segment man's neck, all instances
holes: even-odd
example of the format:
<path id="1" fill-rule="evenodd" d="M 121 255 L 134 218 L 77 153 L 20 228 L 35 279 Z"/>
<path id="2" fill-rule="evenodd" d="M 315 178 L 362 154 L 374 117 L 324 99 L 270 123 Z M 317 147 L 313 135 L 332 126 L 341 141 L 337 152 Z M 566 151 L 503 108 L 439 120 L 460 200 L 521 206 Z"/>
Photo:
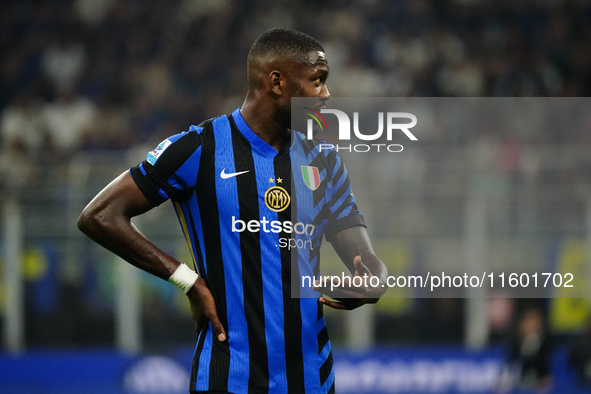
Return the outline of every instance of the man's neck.
<path id="1" fill-rule="evenodd" d="M 278 151 L 282 150 L 286 144 L 290 142 L 290 130 L 285 125 L 278 121 L 273 109 L 269 107 L 247 98 L 244 102 L 241 108 L 241 114 L 247 124 L 256 135 L 268 144 Z"/>

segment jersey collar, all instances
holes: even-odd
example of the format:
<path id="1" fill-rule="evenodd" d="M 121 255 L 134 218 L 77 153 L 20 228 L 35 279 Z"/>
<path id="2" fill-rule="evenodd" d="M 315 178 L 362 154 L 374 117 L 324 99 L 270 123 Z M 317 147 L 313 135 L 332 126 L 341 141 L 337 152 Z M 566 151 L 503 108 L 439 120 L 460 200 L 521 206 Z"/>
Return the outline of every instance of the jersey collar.
<path id="1" fill-rule="evenodd" d="M 245 121 L 240 112 L 241 108 L 237 108 L 232 114 L 234 121 L 239 130 L 246 139 L 250 142 L 252 146 L 264 155 L 270 157 L 275 157 L 279 152 L 255 134 L 250 128 Z"/>

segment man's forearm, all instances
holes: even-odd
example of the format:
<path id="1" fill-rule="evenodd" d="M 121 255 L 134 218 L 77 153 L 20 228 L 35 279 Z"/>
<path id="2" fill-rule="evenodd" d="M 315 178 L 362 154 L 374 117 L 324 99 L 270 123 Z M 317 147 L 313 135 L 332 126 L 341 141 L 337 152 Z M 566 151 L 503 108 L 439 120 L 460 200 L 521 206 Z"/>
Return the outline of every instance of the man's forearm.
<path id="1" fill-rule="evenodd" d="M 123 173 L 100 192 L 87 206 L 82 212 L 78 220 L 78 228 L 96 242 L 135 266 L 151 274 L 167 280 L 178 267 L 179 262 L 158 248 L 145 236 L 141 233 L 131 221 L 132 217 L 148 211 L 153 207 L 145 198 L 129 174 Z"/>
<path id="2" fill-rule="evenodd" d="M 122 217 L 116 219 L 100 220 L 95 219 L 79 220 L 78 225 L 80 230 L 96 242 L 133 265 L 149 273 L 166 280 L 171 276 L 178 266 L 178 262 L 158 248 L 133 225 L 130 220 Z"/>

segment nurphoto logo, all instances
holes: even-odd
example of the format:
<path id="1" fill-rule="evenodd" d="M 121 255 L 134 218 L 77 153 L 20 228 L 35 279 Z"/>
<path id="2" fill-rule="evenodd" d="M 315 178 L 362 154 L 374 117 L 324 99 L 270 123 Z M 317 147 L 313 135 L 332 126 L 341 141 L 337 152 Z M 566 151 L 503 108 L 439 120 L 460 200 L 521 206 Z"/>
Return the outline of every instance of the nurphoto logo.
<path id="1" fill-rule="evenodd" d="M 306 110 L 305 114 L 310 117 L 307 121 L 306 137 L 310 140 L 314 138 L 315 128 L 323 132 L 329 132 L 328 124 L 323 114 L 330 114 L 335 116 L 338 123 L 338 144 L 320 143 L 320 150 L 328 149 L 345 150 L 351 152 L 366 152 L 375 151 L 400 152 L 405 148 L 400 144 L 392 143 L 394 136 L 400 134 L 412 141 L 418 141 L 417 137 L 409 130 L 417 125 L 417 118 L 414 114 L 406 112 L 378 112 L 372 116 L 377 116 L 377 131 L 369 131 L 366 123 L 360 121 L 360 113 L 356 111 L 352 113 L 353 121 L 344 110 L 322 108 L 317 111 L 308 107 L 302 107 Z M 358 140 L 373 143 L 343 144 L 352 140 L 352 134 Z M 378 143 L 384 140 L 384 133 L 386 142 Z"/>

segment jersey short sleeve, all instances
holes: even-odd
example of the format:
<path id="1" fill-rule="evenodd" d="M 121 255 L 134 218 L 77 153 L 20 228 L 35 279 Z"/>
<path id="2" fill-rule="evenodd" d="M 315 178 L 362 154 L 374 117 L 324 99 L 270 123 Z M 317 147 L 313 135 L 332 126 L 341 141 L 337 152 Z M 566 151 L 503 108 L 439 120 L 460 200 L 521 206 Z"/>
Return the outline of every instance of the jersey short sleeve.
<path id="1" fill-rule="evenodd" d="M 192 126 L 189 130 L 165 139 L 153 150 L 148 153 L 145 161 L 130 169 L 130 174 L 142 192 L 151 203 L 156 206 L 169 199 L 184 204 L 192 195 L 196 182 L 201 151 L 201 133 L 204 127 Z"/>
<path id="2" fill-rule="evenodd" d="M 329 160 L 331 172 L 331 184 L 328 190 L 330 194 L 329 211 L 330 211 L 328 223 L 325 229 L 325 237 L 330 241 L 332 236 L 338 232 L 351 227 L 358 226 L 366 227 L 363 215 L 358 208 L 345 165 L 337 152 L 333 151 L 328 155 L 327 159 Z"/>

